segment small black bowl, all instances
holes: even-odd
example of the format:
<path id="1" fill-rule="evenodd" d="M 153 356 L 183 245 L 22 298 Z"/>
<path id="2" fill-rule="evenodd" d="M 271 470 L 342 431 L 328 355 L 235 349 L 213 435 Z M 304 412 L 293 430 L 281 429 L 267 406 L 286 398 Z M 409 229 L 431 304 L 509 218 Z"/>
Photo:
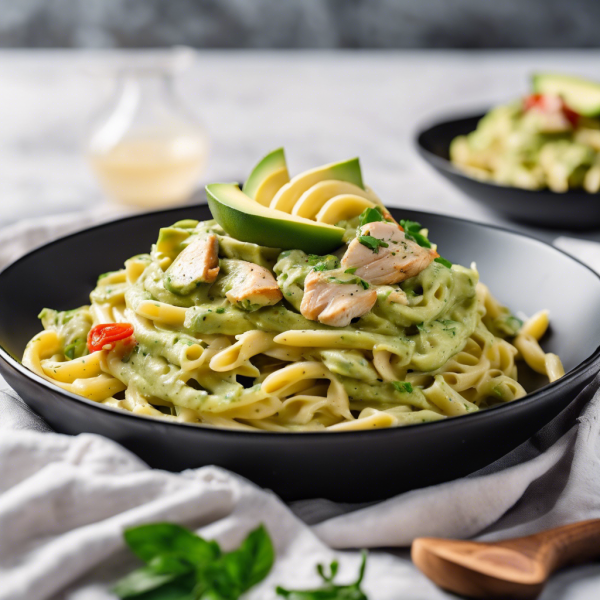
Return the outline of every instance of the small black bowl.
<path id="1" fill-rule="evenodd" d="M 423 128 L 416 135 L 417 148 L 421 156 L 441 174 L 474 200 L 513 220 L 540 227 L 549 227 L 567 229 L 589 230 L 600 226 L 600 194 L 591 194 L 581 190 L 570 190 L 564 193 L 554 192 L 548 189 L 538 190 L 529 190 L 478 180 L 464 173 L 449 160 L 450 143 L 457 136 L 467 134 L 475 130 L 479 121 L 485 113 L 474 116 L 445 119 Z"/>
<path id="2" fill-rule="evenodd" d="M 168 422 L 109 408 L 62 390 L 29 371 L 19 361 L 28 340 L 41 328 L 36 316 L 43 306 L 66 310 L 86 303 L 99 273 L 120 268 L 126 258 L 147 250 L 157 237 L 158 228 L 185 218 L 210 219 L 208 207 L 201 205 L 134 216 L 87 229 L 34 250 L 0 273 L 0 372 L 28 404 L 57 431 L 70 434 L 89 432 L 106 436 L 129 448 L 153 467 L 175 471 L 212 464 L 228 468 L 289 499 L 320 497 L 349 502 L 381 499 L 400 492 L 464 476 L 492 462 L 527 439 L 565 407 L 600 368 L 600 320 L 596 319 L 600 300 L 600 278 L 586 266 L 549 245 L 517 233 L 446 216 L 392 208 L 395 217 L 416 220 L 426 225 L 446 259 L 468 265 L 475 259 L 483 281 L 512 309 L 531 314 L 544 307 L 551 310 L 552 332 L 544 341 L 545 348 L 562 356 L 567 372 L 565 377 L 507 405 L 453 419 L 395 429 L 337 433 L 258 433 L 216 429 Z"/>

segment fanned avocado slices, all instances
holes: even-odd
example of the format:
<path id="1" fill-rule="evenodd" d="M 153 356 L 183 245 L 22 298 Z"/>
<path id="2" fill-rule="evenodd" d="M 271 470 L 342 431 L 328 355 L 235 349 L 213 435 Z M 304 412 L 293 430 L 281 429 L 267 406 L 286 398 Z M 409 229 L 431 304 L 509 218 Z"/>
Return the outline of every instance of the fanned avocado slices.
<path id="1" fill-rule="evenodd" d="M 264 156 L 254 168 L 243 186 L 243 192 L 261 205 L 268 206 L 278 191 L 290 181 L 283 147 L 279 148 Z"/>
<path id="2" fill-rule="evenodd" d="M 359 159 L 354 158 L 349 160 L 337 163 L 333 163 L 303 172 L 292 179 L 277 192 L 270 204 L 270 207 L 284 212 L 291 213 L 298 201 L 304 193 L 316 184 L 323 181 L 332 180 L 346 181 L 364 190 L 364 187 Z"/>
<path id="3" fill-rule="evenodd" d="M 206 190 L 209 207 L 214 218 L 228 234 L 239 240 L 282 249 L 300 249 L 308 253 L 327 254 L 341 246 L 345 229 L 323 223 L 319 223 L 266 207 L 256 202 L 241 190 L 237 184 L 216 183 L 207 185 Z"/>

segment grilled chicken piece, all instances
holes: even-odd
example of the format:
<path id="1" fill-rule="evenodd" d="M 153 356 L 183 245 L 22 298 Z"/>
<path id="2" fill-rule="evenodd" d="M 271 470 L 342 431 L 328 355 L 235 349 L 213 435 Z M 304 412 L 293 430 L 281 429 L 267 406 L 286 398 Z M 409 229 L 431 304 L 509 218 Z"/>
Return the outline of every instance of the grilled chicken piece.
<path id="1" fill-rule="evenodd" d="M 389 303 L 393 303 L 405 305 L 409 304 L 407 295 L 402 289 L 398 289 L 393 291 L 387 296 L 386 301 Z"/>
<path id="2" fill-rule="evenodd" d="M 230 280 L 228 284 L 229 290 L 225 293 L 229 301 L 247 310 L 255 310 L 261 307 L 275 304 L 281 300 L 283 296 L 274 277 L 269 270 L 256 264 L 236 259 L 236 269 L 228 274 Z"/>
<path id="3" fill-rule="evenodd" d="M 210 234 L 206 237 L 195 239 L 180 253 L 165 273 L 165 286 L 169 291 L 179 294 L 189 294 L 199 283 L 210 283 L 214 282 L 219 272 L 218 245 L 218 240 L 215 234 Z"/>
<path id="4" fill-rule="evenodd" d="M 386 246 L 380 245 L 374 250 L 362 244 L 357 236 L 350 244 L 341 262 L 343 268 L 356 268 L 355 275 L 375 285 L 395 284 L 416 275 L 426 268 L 438 255 L 434 250 L 422 247 L 407 238 L 398 225 L 394 223 L 378 221 L 369 223 L 361 228 L 359 236 L 370 236 L 382 241 Z"/>
<path id="5" fill-rule="evenodd" d="M 377 300 L 377 292 L 373 289 L 365 289 L 356 277 L 349 277 L 337 271 L 316 272 L 312 271 L 305 279 L 304 294 L 300 309 L 303 316 L 311 320 L 317 320 L 324 324 L 336 327 L 345 327 L 355 318 L 363 315 L 369 312 Z M 350 281 L 353 283 L 336 283 L 336 281 Z M 339 276 L 346 279 L 338 279 Z"/>

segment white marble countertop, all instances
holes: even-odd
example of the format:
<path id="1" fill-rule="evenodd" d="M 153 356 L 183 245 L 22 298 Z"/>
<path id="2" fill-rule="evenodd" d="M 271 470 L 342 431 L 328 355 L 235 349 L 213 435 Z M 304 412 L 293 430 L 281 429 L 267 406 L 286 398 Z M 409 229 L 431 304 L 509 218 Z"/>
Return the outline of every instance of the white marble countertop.
<path id="1" fill-rule="evenodd" d="M 596 77 L 600 51 L 505 51 L 471 52 L 445 51 L 200 51 L 190 69 L 177 78 L 177 88 L 187 103 L 203 119 L 212 140 L 208 167 L 201 182 L 239 179 L 246 175 L 256 159 L 269 150 L 284 144 L 292 172 L 357 155 L 362 161 L 365 179 L 389 205 L 413 207 L 506 225 L 502 219 L 469 200 L 434 173 L 415 152 L 413 139 L 416 126 L 440 114 L 476 110 L 520 95 L 527 89 L 529 73 L 539 69 L 555 69 Z M 90 118 L 111 96 L 114 78 L 89 72 L 132 56 L 132 51 L 24 51 L 0 50 L 0 227 L 28 217 L 88 208 L 106 201 L 84 159 L 83 142 Z M 541 232 L 541 236 L 551 239 L 556 233 Z"/>

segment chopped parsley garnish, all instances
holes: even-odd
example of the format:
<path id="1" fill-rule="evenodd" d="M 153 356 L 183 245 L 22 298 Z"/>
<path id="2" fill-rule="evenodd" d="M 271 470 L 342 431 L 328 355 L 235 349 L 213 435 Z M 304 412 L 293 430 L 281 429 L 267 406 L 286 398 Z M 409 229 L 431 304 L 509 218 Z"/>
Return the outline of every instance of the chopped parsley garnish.
<path id="1" fill-rule="evenodd" d="M 409 220 L 401 220 L 400 223 L 404 230 L 406 238 L 410 240 L 415 242 L 422 247 L 431 248 L 431 244 L 427 238 L 423 235 L 420 232 L 422 228 L 420 223 Z"/>
<path id="2" fill-rule="evenodd" d="M 392 384 L 396 391 L 403 393 L 411 393 L 413 392 L 413 388 L 411 383 L 409 382 L 393 381 Z"/>
<path id="3" fill-rule="evenodd" d="M 308 264 L 313 267 L 313 271 L 319 272 L 332 270 L 338 267 L 339 262 L 336 256 L 330 255 L 321 256 L 312 254 L 309 254 L 307 259 Z"/>
<path id="4" fill-rule="evenodd" d="M 220 307 L 216 309 L 216 313 L 221 314 L 223 314 L 225 312 L 225 308 L 224 307 Z"/>
<path id="5" fill-rule="evenodd" d="M 331 270 L 333 267 L 330 266 L 325 263 L 322 263 L 318 264 L 313 267 L 313 271 L 315 271 L 319 272 Z"/>
<path id="6" fill-rule="evenodd" d="M 353 267 L 346 269 L 344 272 L 348 274 L 354 274 L 356 272 L 357 268 L 358 267 Z"/>
<path id="7" fill-rule="evenodd" d="M 346 280 L 342 280 L 338 278 L 332 276 L 328 278 L 331 282 L 338 284 L 342 284 L 346 285 L 351 284 L 360 285 L 366 290 L 370 287 L 369 283 L 358 277 Z"/>
<path id="8" fill-rule="evenodd" d="M 379 248 L 382 247 L 386 248 L 390 245 L 382 240 L 369 235 L 363 235 L 358 238 L 359 243 L 370 249 L 370 250 L 376 254 L 379 252 Z"/>
<path id="9" fill-rule="evenodd" d="M 450 269 L 452 267 L 452 263 L 442 257 L 438 257 L 434 259 L 434 262 L 436 262 Z"/>
<path id="10" fill-rule="evenodd" d="M 80 344 L 80 340 L 76 339 L 71 344 L 67 345 L 64 351 L 64 355 L 72 361 L 75 357 L 75 353 L 79 344 Z"/>
<path id="11" fill-rule="evenodd" d="M 385 221 L 385 219 L 381 213 L 377 208 L 366 208 L 361 214 L 359 218 L 361 227 L 365 225 L 372 222 L 376 222 Z"/>

